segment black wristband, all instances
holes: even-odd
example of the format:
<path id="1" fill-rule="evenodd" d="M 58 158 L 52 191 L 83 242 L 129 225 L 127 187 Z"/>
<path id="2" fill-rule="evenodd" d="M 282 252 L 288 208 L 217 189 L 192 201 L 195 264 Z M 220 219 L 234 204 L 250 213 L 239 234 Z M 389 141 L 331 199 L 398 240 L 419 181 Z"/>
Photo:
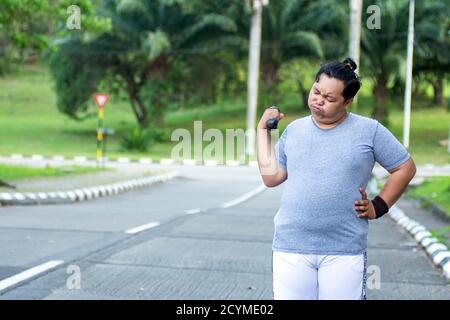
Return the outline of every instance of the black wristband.
<path id="1" fill-rule="evenodd" d="M 389 208 L 386 203 L 381 197 L 377 196 L 375 198 L 371 200 L 373 205 L 375 209 L 376 215 L 376 219 L 380 218 L 381 217 L 389 211 Z"/>

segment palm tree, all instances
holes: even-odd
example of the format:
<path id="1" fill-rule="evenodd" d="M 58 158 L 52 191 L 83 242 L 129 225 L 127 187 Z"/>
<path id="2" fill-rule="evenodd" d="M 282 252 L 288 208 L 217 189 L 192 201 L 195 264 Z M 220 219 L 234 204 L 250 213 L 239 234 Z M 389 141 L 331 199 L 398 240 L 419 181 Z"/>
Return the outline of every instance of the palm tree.
<path id="1" fill-rule="evenodd" d="M 165 77 L 175 60 L 186 52 L 192 51 L 201 54 L 196 48 L 213 40 L 218 41 L 223 37 L 232 36 L 237 30 L 236 22 L 225 14 L 221 14 L 200 1 L 166 0 L 104 0 L 100 11 L 111 19 L 112 29 L 93 38 L 86 40 L 79 35 L 71 36 L 61 41 L 58 50 L 51 63 L 58 96 L 58 107 L 69 116 L 79 118 L 80 112 L 86 111 L 89 98 L 101 82 L 106 80 L 120 86 L 127 94 L 134 114 L 140 126 L 145 129 L 153 119 L 155 124 L 162 127 L 165 105 L 162 100 L 165 88 L 164 83 Z M 222 8 L 230 8 L 228 4 Z M 219 2 L 226 4 L 224 0 Z"/>
<path id="2" fill-rule="evenodd" d="M 345 53 L 348 43 L 342 39 L 345 32 L 346 11 L 341 1 L 323 0 L 319 1 L 303 0 L 276 0 L 269 3 L 268 10 L 263 11 L 262 46 L 261 64 L 262 68 L 262 79 L 274 97 L 277 95 L 276 85 L 278 81 L 279 70 L 283 64 L 298 58 L 307 58 L 314 61 L 339 57 Z"/>
<path id="3" fill-rule="evenodd" d="M 386 104 L 389 93 L 389 83 L 398 78 L 404 78 L 403 73 L 401 68 L 404 64 L 406 52 L 406 42 L 408 23 L 408 15 L 409 1 L 400 1 L 378 0 L 373 3 L 366 3 L 363 12 L 367 12 L 367 5 L 377 5 L 381 10 L 381 29 L 374 29 L 362 28 L 361 45 L 363 53 L 361 57 L 361 62 L 363 67 L 372 78 L 374 83 L 373 92 L 376 103 L 372 115 L 376 119 L 387 125 L 389 111 Z"/>
<path id="4" fill-rule="evenodd" d="M 415 42 L 416 42 L 414 70 L 413 71 L 415 75 L 423 74 L 426 80 L 432 85 L 434 92 L 434 104 L 443 107 L 445 106 L 444 95 L 444 77 L 450 73 L 450 39 L 448 31 L 450 28 L 450 7 L 442 3 L 431 1 L 422 1 L 416 4 L 416 31 Z"/>

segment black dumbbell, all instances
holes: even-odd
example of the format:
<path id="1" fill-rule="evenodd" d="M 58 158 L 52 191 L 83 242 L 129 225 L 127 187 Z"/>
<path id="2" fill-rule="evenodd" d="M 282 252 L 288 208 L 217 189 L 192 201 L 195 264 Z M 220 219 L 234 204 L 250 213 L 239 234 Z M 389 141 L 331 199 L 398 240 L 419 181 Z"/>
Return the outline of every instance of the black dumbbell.
<path id="1" fill-rule="evenodd" d="M 277 129 L 278 124 L 279 120 L 276 118 L 271 118 L 266 121 L 266 125 L 267 129 L 271 130 L 276 129 Z M 272 106 L 268 109 L 276 109 L 280 114 L 280 109 L 276 106 Z"/>

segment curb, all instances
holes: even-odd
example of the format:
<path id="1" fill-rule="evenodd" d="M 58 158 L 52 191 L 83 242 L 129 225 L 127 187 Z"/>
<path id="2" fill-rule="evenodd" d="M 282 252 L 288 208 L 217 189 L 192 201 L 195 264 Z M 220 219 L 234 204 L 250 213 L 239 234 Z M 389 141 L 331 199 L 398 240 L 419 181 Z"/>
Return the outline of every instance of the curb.
<path id="1" fill-rule="evenodd" d="M 186 159 L 180 160 L 166 159 L 154 160 L 150 158 L 145 158 L 133 159 L 126 157 L 120 157 L 113 159 L 109 159 L 106 157 L 104 162 L 127 164 L 131 163 L 144 164 L 180 165 L 188 165 L 192 166 L 196 165 L 213 166 L 228 166 L 232 167 L 241 166 L 259 167 L 257 161 L 251 161 L 247 163 L 237 160 L 228 160 L 224 161 L 210 160 L 204 160 Z M 50 157 L 46 157 L 42 155 L 35 154 L 30 156 L 25 156 L 21 154 L 12 154 L 8 157 L 13 160 L 30 160 L 43 161 L 47 160 L 58 161 L 72 161 L 81 163 L 85 163 L 89 161 L 96 161 L 96 159 L 83 156 L 66 157 L 61 155 L 57 155 Z"/>
<path id="2" fill-rule="evenodd" d="M 448 222 L 450 222 L 450 218 L 447 214 L 446 210 L 444 209 L 440 206 L 430 201 L 427 197 L 422 196 L 417 199 L 417 200 L 422 208 L 424 208 L 430 210 L 430 213 L 434 214 L 438 216 L 442 219 Z"/>
<path id="3" fill-rule="evenodd" d="M 388 213 L 389 217 L 410 234 L 421 247 L 423 248 L 430 258 L 435 266 L 441 269 L 447 281 L 450 281 L 450 252 L 446 245 L 440 243 L 438 239 L 434 237 L 431 237 L 431 232 L 424 226 L 418 222 L 408 217 L 404 212 L 404 211 L 394 204 L 390 209 Z M 380 191 L 376 183 L 375 177 L 373 175 L 372 182 L 368 184 L 368 188 L 371 193 L 378 194 Z"/>
<path id="4" fill-rule="evenodd" d="M 164 182 L 179 176 L 180 174 L 174 171 L 164 174 L 143 178 L 128 180 L 120 182 L 66 191 L 61 191 L 25 193 L 16 192 L 12 193 L 0 193 L 0 206 L 26 205 L 53 204 L 65 204 L 85 201 L 102 197 L 115 195 L 126 192 L 147 187 L 160 182 Z"/>

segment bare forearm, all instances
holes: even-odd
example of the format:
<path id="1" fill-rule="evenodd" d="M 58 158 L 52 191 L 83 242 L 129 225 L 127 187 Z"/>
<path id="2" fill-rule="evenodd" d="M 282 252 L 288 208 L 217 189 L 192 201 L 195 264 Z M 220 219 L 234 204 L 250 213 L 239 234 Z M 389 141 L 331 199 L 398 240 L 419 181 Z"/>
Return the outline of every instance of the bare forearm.
<path id="1" fill-rule="evenodd" d="M 271 175 L 276 175 L 277 171 L 277 162 L 273 145 L 272 144 L 272 140 L 270 135 L 270 131 L 266 129 L 261 129 L 257 128 L 257 159 L 261 175 L 262 175 L 263 179 L 268 178 L 269 180 Z"/>
<path id="2" fill-rule="evenodd" d="M 389 208 L 398 200 L 406 189 L 409 183 L 415 175 L 415 169 L 406 168 L 401 170 L 396 171 L 390 175 L 379 195 L 386 203 Z"/>
<path id="3" fill-rule="evenodd" d="M 280 184 L 287 179 L 287 172 L 283 169 L 279 169 L 278 163 L 271 137 L 271 131 L 267 129 L 267 121 L 274 118 L 281 120 L 284 116 L 284 114 L 279 112 L 279 109 L 275 107 L 271 107 L 266 109 L 258 124 L 256 134 L 257 158 L 259 169 L 263 182 L 268 187 L 274 187 Z"/>

